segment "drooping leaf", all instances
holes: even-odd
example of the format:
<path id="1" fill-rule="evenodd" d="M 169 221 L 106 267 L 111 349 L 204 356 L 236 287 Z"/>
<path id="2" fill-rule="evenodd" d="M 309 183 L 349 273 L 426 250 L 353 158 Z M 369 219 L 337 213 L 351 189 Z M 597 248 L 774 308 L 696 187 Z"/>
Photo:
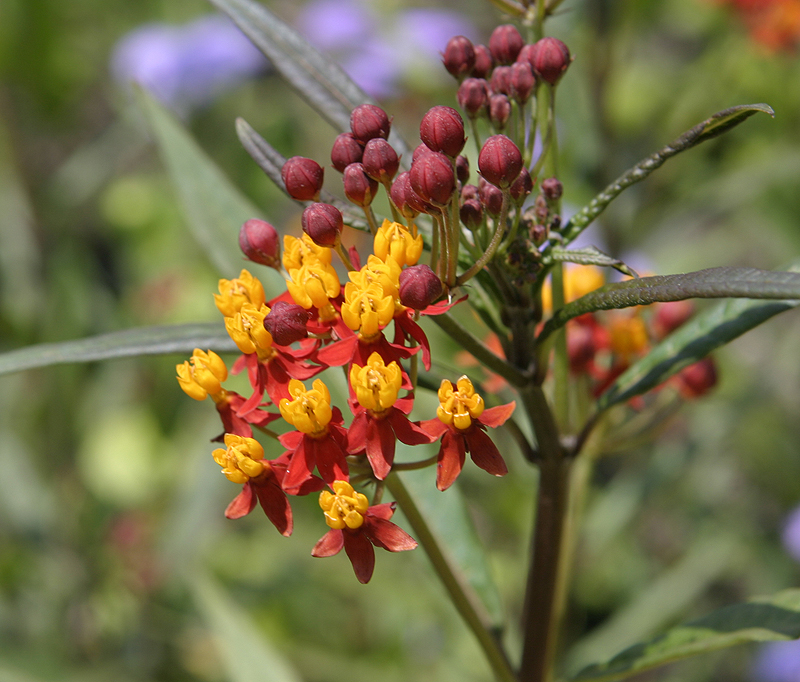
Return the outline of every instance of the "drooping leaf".
<path id="1" fill-rule="evenodd" d="M 785 299 L 800 299 L 800 272 L 767 271 L 753 268 L 729 267 L 719 267 L 683 274 L 646 277 L 607 285 L 587 294 L 557 310 L 544 327 L 540 336 L 541 341 L 568 321 L 583 314 L 602 310 L 619 309 L 659 302 L 675 301 L 696 298 L 739 298 L 780 300 Z"/>
<path id="2" fill-rule="evenodd" d="M 769 599 L 759 600 L 728 606 L 692 622 L 670 629 L 666 633 L 651 640 L 630 647 L 607 662 L 588 666 L 573 678 L 573 682 L 608 682 L 620 679 L 669 663 L 697 655 L 748 642 L 793 639 L 800 638 L 800 589 L 792 589 L 781 592 Z"/>
<path id="3" fill-rule="evenodd" d="M 301 678 L 295 669 L 258 629 L 252 618 L 225 593 L 221 587 L 205 576 L 193 579 L 189 584 L 200 611 L 217 644 L 229 682 L 301 682 Z"/>
<path id="4" fill-rule="evenodd" d="M 774 117 L 774 111 L 767 104 L 753 104 L 736 106 L 719 112 L 684 133 L 671 143 L 644 159 L 620 176 L 592 199 L 590 203 L 570 219 L 563 229 L 564 242 L 568 244 L 572 241 L 607 207 L 609 203 L 628 187 L 643 180 L 663 164 L 666 160 L 703 142 L 726 132 L 756 113 L 762 112 Z"/>
<path id="5" fill-rule="evenodd" d="M 189 228 L 212 262 L 225 277 L 235 276 L 241 268 L 243 257 L 238 248 L 238 233 L 242 224 L 250 218 L 262 217 L 260 211 L 228 180 L 214 163 L 196 143 L 181 124 L 151 96 L 143 91 L 138 91 L 141 105 L 147 116 L 171 178 L 176 188 Z"/>
<path id="6" fill-rule="evenodd" d="M 191 354 L 194 348 L 211 349 L 217 352 L 234 352 L 238 350 L 221 323 L 200 323 L 181 325 L 137 328 L 70 341 L 34 345 L 0 354 L 0 375 L 51 365 L 80 362 L 87 362 L 125 357 L 174 353 Z"/>
<path id="7" fill-rule="evenodd" d="M 627 266 L 623 261 L 614 258 L 604 253 L 593 245 L 579 249 L 574 249 L 570 250 L 556 247 L 551 250 L 543 260 L 545 265 L 551 262 L 569 262 L 584 265 L 594 265 L 602 267 L 611 267 L 628 276 L 633 277 L 638 277 L 637 273 Z"/>

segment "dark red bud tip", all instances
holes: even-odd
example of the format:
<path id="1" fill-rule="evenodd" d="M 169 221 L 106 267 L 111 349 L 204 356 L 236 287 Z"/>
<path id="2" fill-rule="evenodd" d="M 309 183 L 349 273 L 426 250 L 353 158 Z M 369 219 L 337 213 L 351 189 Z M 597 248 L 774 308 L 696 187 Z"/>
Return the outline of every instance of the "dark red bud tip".
<path id="1" fill-rule="evenodd" d="M 465 201 L 460 208 L 460 219 L 463 224 L 470 229 L 473 230 L 481 225 L 483 221 L 483 209 L 480 202 L 476 197 Z"/>
<path id="2" fill-rule="evenodd" d="M 273 268 L 279 269 L 281 257 L 279 236 L 276 230 L 271 224 L 259 219 L 251 219 L 244 223 L 239 234 L 239 245 L 246 258 L 254 262 Z"/>
<path id="3" fill-rule="evenodd" d="M 447 106 L 440 105 L 432 108 L 424 115 L 420 125 L 420 137 L 424 144 L 433 151 L 440 152 L 454 159 L 461 152 L 465 143 L 465 132 L 462 118 L 456 110 Z"/>
<path id="4" fill-rule="evenodd" d="M 531 95 L 535 86 L 535 77 L 531 65 L 527 62 L 517 62 L 511 66 L 511 95 L 517 102 L 523 104 L 527 102 Z"/>
<path id="5" fill-rule="evenodd" d="M 534 48 L 529 54 L 530 63 L 537 75 L 543 80 L 551 85 L 556 85 L 563 75 L 571 62 L 571 58 L 569 50 L 563 42 L 553 37 L 545 37 L 535 43 Z"/>
<path id="6" fill-rule="evenodd" d="M 412 190 L 424 201 L 438 207 L 442 207 L 448 204 L 456 185 L 456 179 L 452 163 L 448 157 L 438 152 L 433 152 L 421 156 L 413 163 L 409 172 L 410 181 Z"/>
<path id="7" fill-rule="evenodd" d="M 513 200 L 519 203 L 533 190 L 533 181 L 527 168 L 523 167 L 518 176 L 510 186 L 510 193 Z"/>
<path id="8" fill-rule="evenodd" d="M 395 150 L 387 141 L 382 138 L 373 138 L 365 145 L 362 161 L 366 174 L 381 183 L 391 182 L 396 174 L 399 167 L 399 158 Z"/>
<path id="9" fill-rule="evenodd" d="M 501 130 L 505 128 L 511 113 L 511 103 L 508 97 L 503 94 L 494 94 L 490 97 L 489 104 L 489 119 L 496 128 Z"/>
<path id="10" fill-rule="evenodd" d="M 378 106 L 370 104 L 361 104 L 352 111 L 350 121 L 351 128 L 354 138 L 363 144 L 365 144 L 371 139 L 378 137 L 387 139 L 390 131 L 391 122 L 386 112 Z"/>
<path id="11" fill-rule="evenodd" d="M 494 185 L 481 178 L 479 190 L 479 199 L 481 204 L 485 210 L 490 216 L 497 217 L 501 213 L 503 196 L 502 191 Z"/>
<path id="12" fill-rule="evenodd" d="M 679 372 L 676 377 L 682 393 L 687 398 L 697 398 L 702 396 L 712 389 L 716 385 L 718 380 L 715 362 L 712 357 L 707 357 L 693 364 L 688 366 Z"/>
<path id="13" fill-rule="evenodd" d="M 395 207 L 405 218 L 410 219 L 416 216 L 420 211 L 409 203 L 409 194 L 412 192 L 408 172 L 403 172 L 398 175 L 392 184 L 390 191 L 390 198 Z"/>
<path id="14" fill-rule="evenodd" d="M 512 68 L 509 66 L 497 66 L 493 72 L 490 81 L 490 88 L 493 94 L 503 94 L 507 96 L 510 96 L 512 92 Z"/>
<path id="15" fill-rule="evenodd" d="M 468 157 L 459 154 L 456 159 L 456 172 L 457 178 L 462 185 L 467 183 L 469 179 L 470 170 Z"/>
<path id="16" fill-rule="evenodd" d="M 563 194 L 563 184 L 555 177 L 543 179 L 541 186 L 541 191 L 548 200 L 553 201 L 560 199 Z"/>
<path id="17" fill-rule="evenodd" d="M 455 78 L 460 79 L 469 74 L 473 68 L 475 61 L 475 53 L 473 45 L 469 39 L 464 36 L 455 36 L 449 40 L 442 55 L 442 61 L 447 71 Z"/>
<path id="18" fill-rule="evenodd" d="M 349 165 L 345 168 L 343 180 L 344 190 L 346 197 L 353 203 L 363 208 L 369 206 L 372 202 L 378 190 L 378 183 L 365 173 L 363 164 L 359 163 L 354 163 Z"/>
<path id="19" fill-rule="evenodd" d="M 311 201 L 317 198 L 322 187 L 324 175 L 324 169 L 314 160 L 299 156 L 295 156 L 287 160 L 282 167 L 281 176 L 287 191 L 292 198 L 301 201 Z"/>
<path id="20" fill-rule="evenodd" d="M 418 310 L 422 310 L 426 308 L 440 297 L 443 291 L 443 285 L 439 278 L 428 265 L 420 264 L 404 269 L 399 278 L 399 295 L 401 303 L 405 306 Z"/>
<path id="21" fill-rule="evenodd" d="M 264 326 L 273 338 L 273 342 L 284 347 L 308 337 L 307 325 L 313 314 L 298 305 L 278 300 L 272 307 L 269 314 L 264 319 Z"/>
<path id="22" fill-rule="evenodd" d="M 489 48 L 484 45 L 480 45 L 475 46 L 475 63 L 470 75 L 473 77 L 482 79 L 487 77 L 491 72 L 494 66 L 494 60 Z"/>
<path id="23" fill-rule="evenodd" d="M 466 202 L 470 199 L 477 199 L 479 195 L 479 190 L 477 186 L 470 184 L 462 185 L 460 197 L 462 202 Z"/>
<path id="24" fill-rule="evenodd" d="M 301 216 L 302 229 L 317 245 L 332 248 L 337 246 L 340 242 L 341 233 L 343 228 L 343 217 L 340 211 L 335 206 L 324 203 L 314 203 L 307 207 Z"/>
<path id="25" fill-rule="evenodd" d="M 488 105 L 489 99 L 489 90 L 487 81 L 481 78 L 468 78 L 463 81 L 459 87 L 457 94 L 457 100 L 459 105 L 466 113 L 471 118 L 475 118 L 484 112 Z"/>
<path id="26" fill-rule="evenodd" d="M 489 42 L 489 48 L 494 59 L 501 64 L 509 64 L 515 61 L 524 44 L 523 39 L 517 28 L 512 24 L 497 26 L 492 33 Z"/>
<path id="27" fill-rule="evenodd" d="M 487 181 L 496 186 L 502 188 L 508 187 L 517 177 L 522 169 L 522 156 L 516 144 L 510 139 L 504 135 L 496 135 L 487 139 L 480 152 L 478 162 L 480 172 Z"/>
<path id="28" fill-rule="evenodd" d="M 352 133 L 340 133 L 334 142 L 331 152 L 331 161 L 334 168 L 342 174 L 345 168 L 352 163 L 362 162 L 363 147 L 355 138 Z"/>

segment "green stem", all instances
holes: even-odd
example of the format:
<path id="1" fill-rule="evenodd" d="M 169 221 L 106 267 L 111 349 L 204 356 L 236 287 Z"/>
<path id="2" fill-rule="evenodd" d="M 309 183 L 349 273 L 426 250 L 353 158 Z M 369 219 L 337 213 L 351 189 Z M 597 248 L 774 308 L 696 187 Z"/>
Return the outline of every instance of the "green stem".
<path id="1" fill-rule="evenodd" d="M 387 486 L 408 520 L 417 539 L 429 558 L 435 571 L 444 585 L 458 611 L 480 644 L 498 682 L 519 682 L 500 643 L 492 633 L 493 626 L 481 603 L 471 587 L 456 573 L 444 554 L 440 545 L 414 501 L 397 474 L 393 472 L 386 479 Z"/>
<path id="2" fill-rule="evenodd" d="M 503 190 L 503 200 L 500 214 L 496 222 L 495 229 L 492 239 L 487 249 L 484 253 L 470 268 L 457 278 L 456 282 L 457 286 L 462 285 L 470 279 L 476 274 L 489 262 L 496 252 L 501 242 L 506 231 L 506 224 L 509 212 L 510 196 L 508 187 Z"/>
<path id="3" fill-rule="evenodd" d="M 554 366 L 554 393 L 555 411 L 558 422 L 564 430 L 569 430 L 569 362 L 566 333 L 566 329 L 562 328 L 557 332 L 554 342 L 555 349 Z M 564 306 L 564 295 L 563 268 L 561 264 L 557 264 L 551 271 L 553 309 L 558 310 Z"/>
<path id="4" fill-rule="evenodd" d="M 392 467 L 393 471 L 405 471 L 423 469 L 436 464 L 438 460 L 438 454 L 427 459 L 414 462 L 404 463 L 394 463 Z"/>
<path id="5" fill-rule="evenodd" d="M 370 232 L 373 236 L 377 233 L 377 226 L 376 222 L 375 217 L 370 206 L 364 206 L 363 209 L 367 222 L 369 226 Z"/>

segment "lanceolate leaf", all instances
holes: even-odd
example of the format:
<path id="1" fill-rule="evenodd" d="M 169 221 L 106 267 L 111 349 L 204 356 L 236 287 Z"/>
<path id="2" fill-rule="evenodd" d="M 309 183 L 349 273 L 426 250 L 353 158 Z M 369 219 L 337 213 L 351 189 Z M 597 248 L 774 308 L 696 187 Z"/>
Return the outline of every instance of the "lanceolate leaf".
<path id="1" fill-rule="evenodd" d="M 570 219 L 563 231 L 565 243 L 569 243 L 602 212 L 611 201 L 628 187 L 643 180 L 664 163 L 667 159 L 700 143 L 726 132 L 756 113 L 761 112 L 774 116 L 772 108 L 765 104 L 753 104 L 736 106 L 717 113 L 684 133 L 675 140 L 650 156 L 641 161 L 618 178 L 597 195 L 588 205 Z"/>
<path id="2" fill-rule="evenodd" d="M 542 260 L 546 265 L 548 261 L 559 262 L 569 262 L 584 265 L 594 265 L 602 267 L 611 267 L 626 275 L 633 277 L 639 276 L 622 261 L 611 257 L 593 246 L 580 249 L 569 250 L 556 247 L 551 250 L 547 256 Z"/>
<path id="3" fill-rule="evenodd" d="M 601 310 L 618 309 L 654 303 L 699 298 L 716 298 L 785 299 L 800 299 L 800 272 L 779 272 L 737 267 L 720 267 L 682 274 L 649 277 L 609 284 L 578 299 L 559 309 L 545 325 L 540 336 L 541 341 L 570 320 L 583 314 Z"/>
<path id="4" fill-rule="evenodd" d="M 178 195 L 190 229 L 214 265 L 227 277 L 235 276 L 242 267 L 242 255 L 238 248 L 238 233 L 241 226 L 248 219 L 261 217 L 260 212 L 249 200 L 236 189 L 191 137 L 180 123 L 145 91 L 139 91 L 141 104 L 148 118 L 170 176 L 177 189 Z"/>
<path id="5" fill-rule="evenodd" d="M 220 352 L 234 352 L 238 350 L 221 323 L 205 323 L 158 327 L 143 327 L 65 342 L 34 345 L 0 354 L 0 375 L 49 365 L 102 360 L 134 356 L 175 353 L 191 354 L 194 348 L 211 349 Z"/>
<path id="6" fill-rule="evenodd" d="M 695 621 L 670 629 L 664 634 L 652 640 L 632 646 L 605 663 L 592 665 L 586 668 L 573 678 L 573 682 L 610 682 L 682 659 L 747 642 L 795 639 L 800 637 L 800 589 L 792 589 L 779 593 L 768 600 L 750 602 L 726 607 Z"/>

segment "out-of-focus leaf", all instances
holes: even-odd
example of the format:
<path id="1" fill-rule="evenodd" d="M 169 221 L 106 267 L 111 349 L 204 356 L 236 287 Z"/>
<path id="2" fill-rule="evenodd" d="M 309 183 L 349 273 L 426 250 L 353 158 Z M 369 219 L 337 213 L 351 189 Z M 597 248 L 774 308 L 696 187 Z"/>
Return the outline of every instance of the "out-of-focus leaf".
<path id="1" fill-rule="evenodd" d="M 200 323 L 194 324 L 137 328 L 70 341 L 34 345 L 0 354 L 0 375 L 33 368 L 59 364 L 94 361 L 134 356 L 176 353 L 191 354 L 194 348 L 209 349 L 219 352 L 235 352 L 237 348 L 220 323 Z"/>
<path id="2" fill-rule="evenodd" d="M 675 140 L 650 156 L 641 161 L 618 178 L 597 195 L 589 204 L 571 218 L 564 228 L 563 233 L 565 243 L 571 242 L 607 207 L 609 203 L 628 187 L 645 179 L 668 159 L 705 141 L 726 132 L 756 113 L 762 112 L 774 117 L 774 110 L 766 104 L 753 104 L 736 106 L 719 112 L 685 132 Z"/>
<path id="3" fill-rule="evenodd" d="M 146 92 L 139 90 L 139 101 L 148 118 L 169 174 L 177 189 L 178 195 L 190 229 L 212 262 L 223 275 L 230 277 L 238 274 L 242 264 L 242 255 L 238 248 L 238 233 L 242 224 L 249 219 L 261 217 L 261 212 L 242 194 L 236 189 L 175 118 L 168 111 Z"/>
<path id="4" fill-rule="evenodd" d="M 632 646 L 605 663 L 590 665 L 573 678 L 574 682 L 607 682 L 620 679 L 669 663 L 693 656 L 752 641 L 786 640 L 800 638 L 800 588 L 781 592 L 769 599 L 728 606 L 695 621 L 670 629 L 664 634 L 651 640 Z"/>
<path id="5" fill-rule="evenodd" d="M 676 301 L 694 298 L 737 298 L 760 299 L 800 299 L 800 272 L 768 271 L 753 268 L 719 267 L 681 274 L 648 277 L 609 284 L 581 297 L 559 309 L 545 325 L 540 336 L 542 340 L 572 319 L 581 315 L 601 310 L 619 309 L 658 302 Z"/>
<path id="6" fill-rule="evenodd" d="M 192 579 L 190 586 L 200 610 L 217 642 L 229 682 L 301 682 L 300 676 L 286 659 L 277 651 L 257 628 L 250 616 L 227 596 L 222 589 L 207 577 Z"/>
<path id="7" fill-rule="evenodd" d="M 609 256 L 593 246 L 583 248 L 570 250 L 555 247 L 549 252 L 548 257 L 544 259 L 545 265 L 549 259 L 555 262 L 569 262 L 584 265 L 594 265 L 602 267 L 611 267 L 626 275 L 637 278 L 637 274 L 622 261 Z"/>

